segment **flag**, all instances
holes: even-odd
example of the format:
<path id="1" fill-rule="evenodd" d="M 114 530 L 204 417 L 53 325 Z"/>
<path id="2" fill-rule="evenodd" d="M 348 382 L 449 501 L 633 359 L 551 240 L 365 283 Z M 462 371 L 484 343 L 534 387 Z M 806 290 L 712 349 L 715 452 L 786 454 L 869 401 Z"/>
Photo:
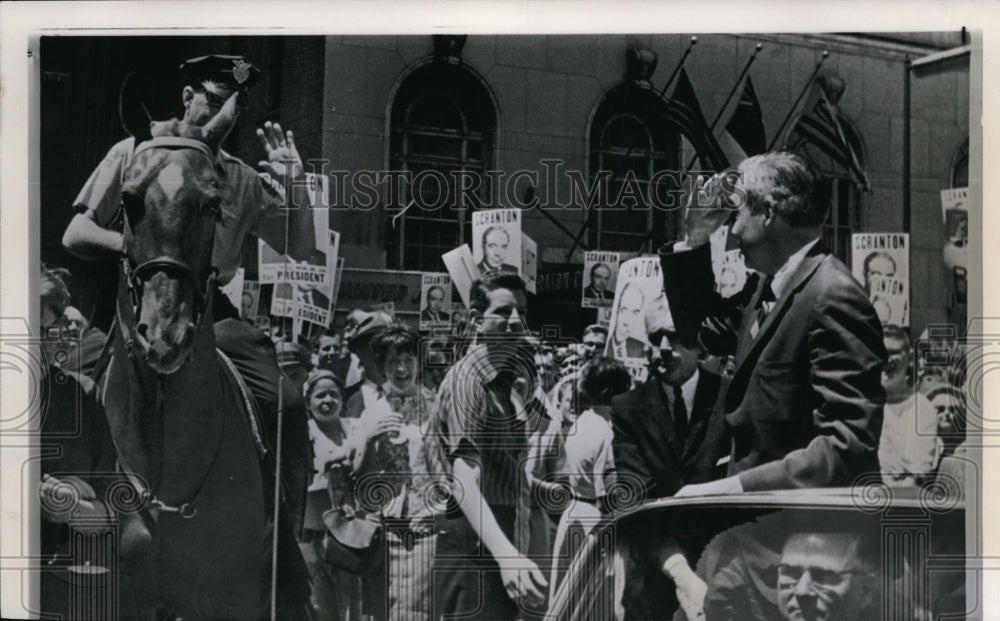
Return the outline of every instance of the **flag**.
<path id="1" fill-rule="evenodd" d="M 747 157 L 765 152 L 767 144 L 760 105 L 749 74 L 747 73 L 740 98 L 735 102 L 731 110 L 726 110 L 720 118 L 728 118 L 725 126 L 717 135 L 720 144 L 731 162 L 737 162 Z"/>
<path id="2" fill-rule="evenodd" d="M 692 144 L 705 167 L 712 170 L 720 171 L 728 167 L 729 161 L 709 127 L 699 104 L 692 84 L 685 69 L 681 68 L 671 99 L 667 103 L 666 120 L 677 128 Z"/>
<path id="3" fill-rule="evenodd" d="M 791 115 L 791 120 L 782 133 L 775 141 L 777 148 L 788 148 L 793 134 L 809 141 L 850 173 L 854 183 L 865 190 L 869 189 L 869 182 L 852 145 L 849 141 L 840 122 L 836 102 L 831 100 L 827 90 L 830 84 L 827 78 L 820 78 L 813 81 L 809 94 L 796 117 Z"/>

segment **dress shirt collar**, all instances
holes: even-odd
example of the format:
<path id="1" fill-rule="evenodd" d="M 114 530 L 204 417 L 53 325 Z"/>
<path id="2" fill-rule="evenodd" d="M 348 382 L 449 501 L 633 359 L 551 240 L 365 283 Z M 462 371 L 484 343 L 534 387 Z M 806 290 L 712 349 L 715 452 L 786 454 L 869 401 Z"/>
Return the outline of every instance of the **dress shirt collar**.
<path id="1" fill-rule="evenodd" d="M 774 300 L 780 299 L 784 289 L 803 261 L 808 253 L 818 242 L 818 237 L 809 242 L 788 258 L 784 265 L 776 271 L 771 281 L 771 288 L 774 294 Z"/>
<path id="2" fill-rule="evenodd" d="M 694 373 L 681 387 L 682 398 L 683 397 L 689 420 L 691 418 L 694 406 L 695 395 L 700 374 L 700 370 L 696 369 Z M 667 399 L 672 403 L 674 391 L 675 387 L 661 381 L 660 383 L 665 395 L 668 395 Z"/>

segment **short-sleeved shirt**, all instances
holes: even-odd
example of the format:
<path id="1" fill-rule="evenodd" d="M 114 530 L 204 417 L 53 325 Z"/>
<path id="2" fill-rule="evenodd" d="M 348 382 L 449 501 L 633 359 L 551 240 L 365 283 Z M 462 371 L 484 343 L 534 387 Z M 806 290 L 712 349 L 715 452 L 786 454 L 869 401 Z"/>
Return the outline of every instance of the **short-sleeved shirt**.
<path id="1" fill-rule="evenodd" d="M 282 197 L 252 168 L 239 159 L 220 150 L 216 160 L 224 174 L 223 198 L 220 210 L 221 218 L 216 228 L 213 252 L 213 265 L 219 269 L 218 280 L 220 285 L 228 284 L 240 266 L 242 243 L 247 232 L 256 235 L 263 233 L 260 227 L 262 218 L 284 218 Z M 103 228 L 117 228 L 121 209 L 121 193 L 125 173 L 134 151 L 134 138 L 127 138 L 114 145 L 84 185 L 74 202 L 74 208 L 81 212 L 93 210 L 96 223 Z M 282 247 L 282 239 L 264 239 L 274 247 Z"/>
<path id="2" fill-rule="evenodd" d="M 460 457 L 480 466 L 480 486 L 485 502 L 492 507 L 518 507 L 520 494 L 526 485 L 526 473 L 524 466 L 528 445 L 528 433 L 526 409 L 518 394 L 513 389 L 515 379 L 510 373 L 498 371 L 490 362 L 484 345 L 474 345 L 465 356 L 448 371 L 439 388 L 438 401 L 437 432 L 450 462 Z"/>
<path id="3" fill-rule="evenodd" d="M 565 440 L 565 467 L 571 491 L 575 498 L 591 501 L 599 499 L 606 494 L 610 477 L 614 469 L 613 451 L 612 446 L 613 432 L 610 423 L 592 410 L 587 410 L 579 416 L 570 429 Z"/>

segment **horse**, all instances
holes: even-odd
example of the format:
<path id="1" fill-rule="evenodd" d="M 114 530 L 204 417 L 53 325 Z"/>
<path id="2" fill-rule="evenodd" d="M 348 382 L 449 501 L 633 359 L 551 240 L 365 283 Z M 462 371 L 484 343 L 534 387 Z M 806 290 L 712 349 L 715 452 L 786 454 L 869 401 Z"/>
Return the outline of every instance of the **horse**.
<path id="1" fill-rule="evenodd" d="M 122 616 L 164 619 L 260 619 L 266 608 L 269 577 L 271 507 L 265 464 L 266 445 L 261 436 L 261 424 L 250 397 L 227 358 L 217 350 L 211 315 L 215 272 L 212 266 L 212 248 L 225 182 L 216 159 L 217 149 L 236 119 L 235 96 L 201 129 L 176 120 L 129 128 L 135 139 L 135 152 L 126 169 L 122 189 L 124 249 L 120 260 L 115 325 L 109 341 L 110 358 L 102 381 L 102 394 L 121 469 L 143 501 L 144 546 L 122 550 Z"/>

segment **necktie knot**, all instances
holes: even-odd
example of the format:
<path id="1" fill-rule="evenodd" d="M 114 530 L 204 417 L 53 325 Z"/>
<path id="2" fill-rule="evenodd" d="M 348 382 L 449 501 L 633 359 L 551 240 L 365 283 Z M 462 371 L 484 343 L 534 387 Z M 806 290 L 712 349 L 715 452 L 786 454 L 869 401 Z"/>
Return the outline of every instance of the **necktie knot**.
<path id="1" fill-rule="evenodd" d="M 757 305 L 774 302 L 776 301 L 776 297 L 772 287 L 774 278 L 772 275 L 769 275 L 765 278 L 760 298 Z"/>

